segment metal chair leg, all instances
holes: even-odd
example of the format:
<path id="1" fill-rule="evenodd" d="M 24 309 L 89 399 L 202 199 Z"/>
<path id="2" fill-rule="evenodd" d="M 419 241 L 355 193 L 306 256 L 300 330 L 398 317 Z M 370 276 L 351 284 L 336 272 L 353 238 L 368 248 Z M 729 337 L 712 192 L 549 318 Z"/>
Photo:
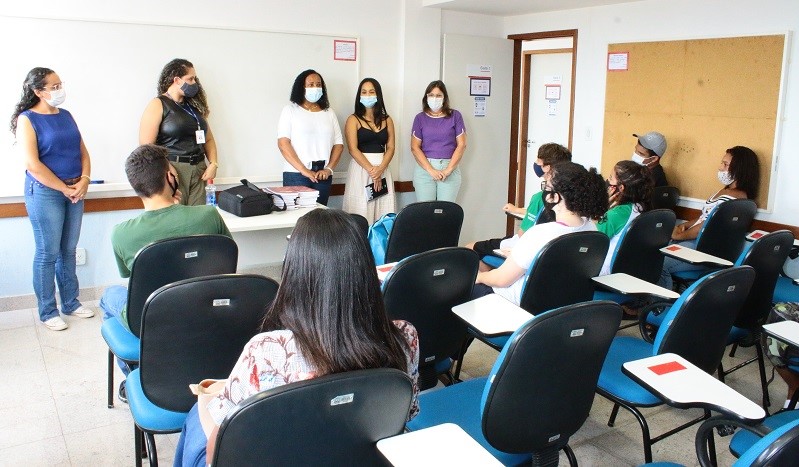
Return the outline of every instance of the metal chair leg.
<path id="1" fill-rule="evenodd" d="M 614 403 L 614 406 L 612 410 L 607 424 L 609 427 L 613 427 L 615 423 L 615 420 L 618 414 L 619 408 L 620 407 L 618 403 Z"/>
<path id="2" fill-rule="evenodd" d="M 567 443 L 562 449 L 566 455 L 568 460 L 569 460 L 570 467 L 578 467 L 578 463 L 575 455 L 573 451 Z"/>
<path id="3" fill-rule="evenodd" d="M 142 431 L 134 424 L 134 449 L 135 467 L 142 467 L 143 447 L 143 440 Z"/>
<path id="4" fill-rule="evenodd" d="M 114 408 L 113 396 L 114 387 L 114 356 L 113 352 L 109 348 L 108 354 L 107 377 L 107 408 Z"/>
<path id="5" fill-rule="evenodd" d="M 768 409 L 771 404 L 767 383 L 765 365 L 763 348 L 759 340 L 755 345 L 758 363 L 763 399 L 763 407 L 768 416 Z"/>
<path id="6" fill-rule="evenodd" d="M 144 432 L 145 439 L 148 453 L 147 454 L 150 466 L 151 467 L 158 467 L 158 462 L 156 446 L 155 442 L 154 435 L 151 433 Z"/>

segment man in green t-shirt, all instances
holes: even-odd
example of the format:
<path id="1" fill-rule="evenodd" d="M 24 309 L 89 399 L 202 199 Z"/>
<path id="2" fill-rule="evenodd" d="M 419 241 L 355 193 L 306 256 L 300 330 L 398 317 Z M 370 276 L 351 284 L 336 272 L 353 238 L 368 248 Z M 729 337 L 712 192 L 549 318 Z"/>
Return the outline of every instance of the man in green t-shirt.
<path id="1" fill-rule="evenodd" d="M 157 240 L 200 234 L 221 234 L 230 237 L 230 232 L 214 206 L 187 206 L 178 204 L 181 196 L 178 186 L 177 172 L 167 159 L 167 149 L 154 145 L 143 145 L 134 150 L 125 162 L 126 175 L 133 189 L 143 202 L 144 212 L 134 218 L 116 225 L 112 231 L 111 241 L 116 261 L 121 277 L 125 278 L 129 277 L 135 256 L 143 247 Z M 103 320 L 116 317 L 127 327 L 126 305 L 127 301 L 127 288 L 123 286 L 111 286 L 105 290 L 99 305 L 103 312 Z M 130 370 L 127 364 L 118 359 L 119 365 L 127 376 Z M 120 399 L 124 398 L 124 386 L 120 385 Z"/>
<path id="2" fill-rule="evenodd" d="M 475 250 L 481 257 L 495 255 L 494 249 L 510 249 L 518 238 L 531 227 L 537 223 L 549 222 L 553 219 L 550 212 L 545 211 L 541 191 L 532 195 L 527 208 L 518 207 L 508 202 L 502 209 L 507 213 L 523 219 L 516 235 L 503 238 L 498 238 L 474 242 L 466 245 L 466 247 Z M 568 148 L 556 143 L 547 143 L 539 147 L 536 160 L 533 166 L 535 174 L 545 182 L 551 165 L 561 162 L 571 161 L 572 155 Z M 480 269 L 482 271 L 491 269 L 491 267 L 481 262 Z M 538 216 L 544 216 L 539 221 Z"/>

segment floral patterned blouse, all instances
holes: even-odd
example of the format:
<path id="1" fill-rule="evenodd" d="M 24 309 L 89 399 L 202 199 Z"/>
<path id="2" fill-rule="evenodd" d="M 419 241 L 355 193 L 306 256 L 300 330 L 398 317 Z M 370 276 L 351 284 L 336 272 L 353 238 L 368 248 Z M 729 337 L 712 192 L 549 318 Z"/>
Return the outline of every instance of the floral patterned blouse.
<path id="1" fill-rule="evenodd" d="M 253 337 L 245 347 L 224 388 L 208 405 L 208 409 L 215 423 L 220 426 L 226 416 L 237 404 L 256 393 L 298 381 L 307 380 L 319 376 L 316 370 L 300 353 L 292 331 L 286 330 L 278 330 L 259 334 Z M 408 419 L 413 418 L 419 412 L 418 399 L 418 371 L 419 345 L 417 332 L 409 322 L 398 320 L 392 322 L 400 329 L 408 344 L 410 351 L 407 357 L 408 373 L 413 383 L 413 397 Z"/>

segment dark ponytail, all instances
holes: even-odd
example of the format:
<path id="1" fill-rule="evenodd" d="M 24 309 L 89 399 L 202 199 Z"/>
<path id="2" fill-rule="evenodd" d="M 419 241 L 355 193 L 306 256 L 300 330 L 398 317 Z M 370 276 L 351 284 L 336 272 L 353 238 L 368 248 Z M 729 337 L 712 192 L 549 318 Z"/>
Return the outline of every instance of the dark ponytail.
<path id="1" fill-rule="evenodd" d="M 12 114 L 10 122 L 10 131 L 16 135 L 17 121 L 20 114 L 36 105 L 40 101 L 39 97 L 35 95 L 34 91 L 44 89 L 45 85 L 46 77 L 55 71 L 44 67 L 36 67 L 29 71 L 23 84 L 20 100 L 16 105 Z"/>

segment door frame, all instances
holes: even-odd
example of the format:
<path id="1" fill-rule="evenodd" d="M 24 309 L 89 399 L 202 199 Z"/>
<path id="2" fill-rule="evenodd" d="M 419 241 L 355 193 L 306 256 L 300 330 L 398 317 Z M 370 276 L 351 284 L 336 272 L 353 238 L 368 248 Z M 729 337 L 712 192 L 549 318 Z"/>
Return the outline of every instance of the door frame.
<path id="1" fill-rule="evenodd" d="M 508 39 L 514 41 L 512 92 L 509 166 L 508 183 L 508 203 L 524 206 L 527 200 L 524 200 L 527 157 L 526 150 L 522 151 L 521 147 L 527 135 L 527 109 L 528 99 L 520 99 L 524 92 L 528 92 L 527 83 L 522 83 L 522 78 L 530 75 L 530 58 L 532 53 L 523 52 L 523 42 L 532 40 L 543 39 L 562 38 L 567 37 L 572 38 L 572 46 L 570 50 L 572 54 L 570 105 L 568 147 L 571 151 L 573 132 L 574 102 L 576 83 L 576 66 L 578 29 L 564 30 L 507 35 Z M 508 217 L 506 225 L 506 235 L 512 235 L 515 219 Z M 554 49 L 558 53 L 570 51 L 568 49 Z M 535 53 L 552 53 L 548 51 L 535 51 Z"/>

